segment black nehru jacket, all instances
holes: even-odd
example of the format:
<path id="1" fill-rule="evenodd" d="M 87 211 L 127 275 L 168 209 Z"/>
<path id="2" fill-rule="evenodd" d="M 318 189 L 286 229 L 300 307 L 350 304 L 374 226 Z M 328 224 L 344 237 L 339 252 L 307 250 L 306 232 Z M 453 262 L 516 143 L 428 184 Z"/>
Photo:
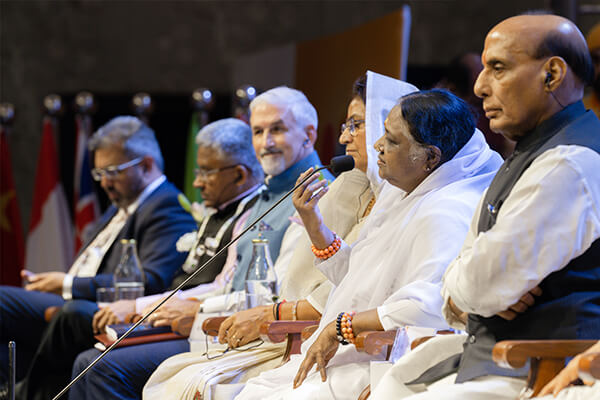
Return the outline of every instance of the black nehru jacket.
<path id="1" fill-rule="evenodd" d="M 229 219 L 233 217 L 233 219 L 225 231 L 216 249 L 204 249 L 199 252 L 196 245 L 192 250 L 196 258 L 195 263 L 195 268 L 185 271 L 180 268 L 172 283 L 170 289 L 174 289 L 192 274 L 195 270 L 206 262 L 226 244 L 231 240 L 233 229 L 239 217 L 246 211 L 252 207 L 258 198 L 257 191 L 242 199 L 237 200 L 228 205 L 211 216 L 201 237 L 197 242 L 201 247 L 205 243 L 207 238 L 215 238 L 220 229 Z M 212 282 L 222 270 L 225 264 L 227 257 L 227 250 L 217 257 L 201 272 L 183 287 L 183 289 L 188 289 L 204 283 Z M 253 197 L 243 206 L 243 209 L 239 213 L 238 206 L 249 196 Z"/>

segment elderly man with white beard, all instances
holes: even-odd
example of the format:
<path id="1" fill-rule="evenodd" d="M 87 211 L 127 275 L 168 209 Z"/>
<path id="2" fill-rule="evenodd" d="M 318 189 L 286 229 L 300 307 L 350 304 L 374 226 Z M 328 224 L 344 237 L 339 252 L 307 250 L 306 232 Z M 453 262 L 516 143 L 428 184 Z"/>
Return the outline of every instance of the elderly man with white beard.
<path id="1" fill-rule="evenodd" d="M 251 115 L 252 143 L 257 157 L 267 177 L 265 185 L 259 189 L 260 193 L 252 208 L 239 216 L 233 229 L 233 236 L 270 207 L 292 188 L 302 172 L 311 167 L 320 166 L 320 160 L 313 146 L 317 136 L 316 130 L 318 124 L 316 111 L 301 91 L 284 87 L 279 87 L 268 91 L 257 97 L 250 105 Z M 170 345 L 168 341 L 116 350 L 93 369 L 70 390 L 69 399 L 100 399 L 117 397 L 121 399 L 139 398 L 141 386 L 155 367 L 167 357 L 189 349 L 186 344 Z M 220 311 L 229 305 L 230 291 L 243 290 L 246 273 L 252 254 L 252 239 L 257 233 L 250 232 L 238 242 L 232 254 L 238 253 L 233 282 L 224 282 L 225 288 L 218 284 L 203 284 L 182 292 L 178 298 L 167 303 L 149 318 L 149 322 L 167 326 L 177 317 L 195 315 L 199 305 L 198 300 L 204 300 L 196 319 L 202 320 L 212 312 Z M 290 223 L 290 217 L 295 210 L 289 197 L 263 219 L 270 228 L 261 232 L 262 236 L 268 239 L 271 256 L 275 260 L 279 254 L 283 235 Z M 92 349 L 80 354 L 75 363 L 72 374 L 74 378 L 98 356 L 98 350 Z M 137 347 L 145 356 L 129 356 Z M 224 270 L 231 268 L 227 260 L 221 274 L 229 275 Z M 326 179 L 333 180 L 333 176 L 324 170 Z M 226 259 L 236 260 L 229 252 Z"/>
<path id="2" fill-rule="evenodd" d="M 269 90 L 255 98 L 250 105 L 250 124 L 253 136 L 253 144 L 259 161 L 266 175 L 266 188 L 251 211 L 247 221 L 253 221 L 271 206 L 293 187 L 299 175 L 311 166 L 320 166 L 321 162 L 314 148 L 314 144 L 317 138 L 318 117 L 315 109 L 303 93 L 297 90 L 281 86 Z M 269 240 L 269 248 L 273 261 L 278 257 L 283 235 L 290 223 L 289 218 L 295 210 L 289 197 L 262 220 L 273 230 L 262 231 L 262 236 Z M 243 290 L 247 270 L 252 254 L 252 245 L 249 240 L 237 244 L 238 265 L 233 278 L 232 290 Z M 325 169 L 322 173 L 327 180 L 332 181 L 334 177 Z"/>

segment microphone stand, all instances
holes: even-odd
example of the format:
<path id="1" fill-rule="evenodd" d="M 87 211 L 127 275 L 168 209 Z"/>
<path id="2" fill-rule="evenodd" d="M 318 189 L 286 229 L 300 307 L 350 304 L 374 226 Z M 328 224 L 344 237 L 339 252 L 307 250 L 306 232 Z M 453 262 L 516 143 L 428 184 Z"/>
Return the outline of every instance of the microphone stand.
<path id="1" fill-rule="evenodd" d="M 241 238 L 246 233 L 250 230 L 266 216 L 270 212 L 282 202 L 300 186 L 316 173 L 331 166 L 327 165 L 316 169 L 290 190 L 273 205 L 244 229 L 241 233 L 231 240 L 213 256 L 179 285 L 157 305 L 132 326 L 102 353 L 51 400 L 57 400 L 63 395 L 81 378 L 95 365 L 100 361 L 136 328 L 148 318 L 152 314 L 180 290 L 184 285 L 195 277 L 199 273 L 205 269 L 213 260 Z"/>

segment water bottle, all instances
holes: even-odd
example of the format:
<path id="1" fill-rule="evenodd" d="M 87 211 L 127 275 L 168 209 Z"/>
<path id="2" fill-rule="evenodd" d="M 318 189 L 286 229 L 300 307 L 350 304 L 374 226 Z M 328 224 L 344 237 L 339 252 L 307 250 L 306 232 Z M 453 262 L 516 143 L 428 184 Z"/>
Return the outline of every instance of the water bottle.
<path id="1" fill-rule="evenodd" d="M 267 239 L 261 237 L 252 240 L 253 246 L 252 258 L 247 271 L 245 284 L 246 300 L 246 307 L 249 309 L 261 305 L 269 304 L 273 302 L 277 295 L 277 280 L 272 261 L 270 256 Z"/>
<path id="2" fill-rule="evenodd" d="M 136 243 L 135 239 L 121 239 L 122 251 L 122 255 L 119 263 L 113 275 L 114 279 L 115 294 L 116 300 L 132 300 L 144 295 L 144 288 L 145 276 L 138 257 L 136 247 Z"/>

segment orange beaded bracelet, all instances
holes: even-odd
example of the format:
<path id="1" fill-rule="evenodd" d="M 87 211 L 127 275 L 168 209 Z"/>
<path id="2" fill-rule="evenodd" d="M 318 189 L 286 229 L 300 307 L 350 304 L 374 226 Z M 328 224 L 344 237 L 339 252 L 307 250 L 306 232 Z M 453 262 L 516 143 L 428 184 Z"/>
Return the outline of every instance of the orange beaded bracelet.
<path id="1" fill-rule="evenodd" d="M 348 342 L 354 344 L 355 340 L 354 333 L 352 327 L 352 322 L 353 318 L 356 313 L 353 311 L 349 313 L 344 313 L 341 319 L 341 330 L 343 338 Z"/>
<path id="2" fill-rule="evenodd" d="M 346 345 L 350 343 L 354 344 L 355 338 L 352 326 L 352 322 L 353 318 L 356 313 L 353 311 L 349 313 L 343 312 L 339 313 L 336 319 L 336 335 L 338 340 L 342 345 Z"/>
<path id="3" fill-rule="evenodd" d="M 332 256 L 338 251 L 341 246 L 341 240 L 334 231 L 334 240 L 329 246 L 324 249 L 318 249 L 313 245 L 311 245 L 311 249 L 314 255 L 318 258 L 322 260 L 326 260 Z"/>

